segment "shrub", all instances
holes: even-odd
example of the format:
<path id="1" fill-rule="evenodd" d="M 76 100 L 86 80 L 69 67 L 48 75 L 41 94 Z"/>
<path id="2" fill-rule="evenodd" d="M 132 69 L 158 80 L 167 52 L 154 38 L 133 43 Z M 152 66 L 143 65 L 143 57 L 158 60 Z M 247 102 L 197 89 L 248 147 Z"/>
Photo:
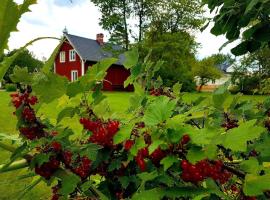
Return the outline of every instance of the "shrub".
<path id="1" fill-rule="evenodd" d="M 5 88 L 7 92 L 12 92 L 17 90 L 16 84 L 7 84 L 6 83 Z"/>
<path id="2" fill-rule="evenodd" d="M 238 85 L 230 85 L 228 89 L 232 94 L 237 94 L 240 90 Z"/>

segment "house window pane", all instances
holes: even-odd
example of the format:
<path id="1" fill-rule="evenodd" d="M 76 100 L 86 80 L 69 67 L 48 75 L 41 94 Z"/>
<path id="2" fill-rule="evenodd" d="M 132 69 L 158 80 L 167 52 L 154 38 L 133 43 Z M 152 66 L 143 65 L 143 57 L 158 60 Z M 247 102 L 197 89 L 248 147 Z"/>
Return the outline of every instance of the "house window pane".
<path id="1" fill-rule="evenodd" d="M 75 71 L 71 71 L 71 81 L 75 81 L 78 80 L 78 71 L 74 70 Z"/>
<path id="2" fill-rule="evenodd" d="M 69 53 L 69 60 L 71 61 L 75 61 L 76 59 L 76 54 L 75 50 L 70 50 Z"/>
<path id="3" fill-rule="evenodd" d="M 65 62 L 65 53 L 66 52 L 62 51 L 60 53 L 60 61 L 61 63 Z"/>

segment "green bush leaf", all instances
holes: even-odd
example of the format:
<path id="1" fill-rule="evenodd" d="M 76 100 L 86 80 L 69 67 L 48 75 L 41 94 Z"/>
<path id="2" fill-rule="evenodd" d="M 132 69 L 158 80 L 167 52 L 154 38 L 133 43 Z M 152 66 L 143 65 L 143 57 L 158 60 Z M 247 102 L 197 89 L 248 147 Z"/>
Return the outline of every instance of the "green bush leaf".
<path id="1" fill-rule="evenodd" d="M 255 119 L 254 119 L 241 124 L 238 128 L 236 128 L 229 130 L 226 134 L 224 138 L 224 142 L 221 144 L 225 147 L 230 149 L 234 151 L 246 151 L 247 147 L 247 141 L 251 141 L 259 137 L 265 130 L 265 128 L 261 127 L 255 125 L 257 120 Z"/>
<path id="2" fill-rule="evenodd" d="M 240 167 L 240 169 L 248 173 L 253 174 L 257 174 L 259 171 L 260 167 L 257 159 L 256 158 L 252 158 L 252 156 L 249 160 L 245 160 L 241 162 Z"/>
<path id="3" fill-rule="evenodd" d="M 157 97 L 147 108 L 145 112 L 145 117 L 144 115 L 143 121 L 147 124 L 145 125 L 153 126 L 165 121 L 166 120 L 171 117 L 173 110 L 174 109 L 176 105 L 176 101 L 174 100 L 170 100 L 168 97 L 164 96 L 159 96 L 161 97 Z"/>
<path id="4" fill-rule="evenodd" d="M 164 166 L 164 171 L 165 171 L 170 168 L 173 164 L 179 162 L 179 161 L 176 156 L 175 156 L 169 155 L 171 156 L 168 156 L 162 159 L 160 163 L 161 164 Z"/>
<path id="5" fill-rule="evenodd" d="M 67 88 L 67 84 L 68 80 L 66 78 L 53 74 L 47 74 L 49 75 L 44 75 L 42 78 L 35 81 L 32 87 L 34 92 L 39 98 L 40 102 L 49 103 L 54 100 L 62 96 L 66 93 Z"/>
<path id="6" fill-rule="evenodd" d="M 136 48 L 132 49 L 132 50 L 125 53 L 124 56 L 125 54 L 125 59 L 124 63 L 123 63 L 126 69 L 130 69 L 130 68 L 135 66 L 138 62 L 139 56 L 138 49 L 134 49 Z"/>
<path id="7" fill-rule="evenodd" d="M 13 73 L 14 74 L 10 75 L 10 79 L 15 83 L 31 84 L 32 80 L 32 76 L 33 75 L 29 74 L 27 67 L 21 68 L 17 66 L 16 66 L 13 71 Z"/>
<path id="8" fill-rule="evenodd" d="M 255 196 L 262 195 L 264 191 L 269 190 L 270 190 L 270 176 L 269 174 L 261 176 L 254 175 L 252 174 L 248 174 L 245 178 L 244 186 L 243 190 L 245 194 L 245 195 L 250 196 Z"/>
<path id="9" fill-rule="evenodd" d="M 57 177 L 61 180 L 61 189 L 59 191 L 60 194 L 66 196 L 74 191 L 77 186 L 81 181 L 80 177 L 72 173 L 67 172 L 63 170 L 59 170 L 55 175 Z"/>
<path id="10" fill-rule="evenodd" d="M 132 130 L 134 126 L 134 124 L 127 124 L 129 125 L 124 125 L 120 127 L 120 129 L 116 134 L 113 139 L 114 143 L 114 144 L 118 144 L 124 142 L 126 140 L 130 139 L 130 137 Z"/>
<path id="11" fill-rule="evenodd" d="M 63 118 L 68 117 L 72 118 L 76 113 L 76 110 L 79 108 L 67 107 L 65 108 L 58 114 L 57 119 L 57 123 L 59 123 Z"/>
<path id="12" fill-rule="evenodd" d="M 19 22 L 21 17 L 24 13 L 29 11 L 29 7 L 38 2 L 35 0 L 26 0 L 19 6 L 12 0 L 1 0 L 0 9 L 0 42 L 0 57 L 3 53 L 4 49 L 8 48 L 7 47 L 8 40 L 10 36 L 10 32 L 17 31 L 16 27 Z M 0 77 L 0 81 L 2 79 L 1 75 Z"/>

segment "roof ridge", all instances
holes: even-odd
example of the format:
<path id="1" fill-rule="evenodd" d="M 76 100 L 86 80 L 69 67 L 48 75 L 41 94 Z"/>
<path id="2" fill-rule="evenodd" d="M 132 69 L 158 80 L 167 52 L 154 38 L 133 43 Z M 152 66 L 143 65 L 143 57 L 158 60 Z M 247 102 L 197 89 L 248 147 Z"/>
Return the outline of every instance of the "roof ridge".
<path id="1" fill-rule="evenodd" d="M 69 36 L 69 35 L 74 37 L 74 36 L 79 38 L 91 40 L 96 41 L 96 39 L 93 39 L 80 36 L 67 33 L 65 35 Z"/>

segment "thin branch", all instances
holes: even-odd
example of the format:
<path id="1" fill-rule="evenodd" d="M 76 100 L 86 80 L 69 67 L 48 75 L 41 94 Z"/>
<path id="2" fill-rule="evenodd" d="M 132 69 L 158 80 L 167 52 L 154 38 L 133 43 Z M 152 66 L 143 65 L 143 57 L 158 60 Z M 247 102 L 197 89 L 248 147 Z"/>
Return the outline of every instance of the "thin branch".
<path id="1" fill-rule="evenodd" d="M 0 148 L 1 148 L 12 153 L 15 152 L 16 148 L 16 147 L 6 144 L 2 142 L 0 142 Z"/>
<path id="2" fill-rule="evenodd" d="M 196 126 L 198 129 L 201 129 L 200 125 L 197 123 L 192 119 L 190 120 L 192 124 Z"/>
<path id="3" fill-rule="evenodd" d="M 24 168 L 28 167 L 29 165 L 28 161 L 25 159 L 21 159 L 23 160 L 16 161 L 11 164 L 7 167 L 4 165 L 6 164 L 0 165 L 0 173 L 8 172 L 11 171 Z"/>

